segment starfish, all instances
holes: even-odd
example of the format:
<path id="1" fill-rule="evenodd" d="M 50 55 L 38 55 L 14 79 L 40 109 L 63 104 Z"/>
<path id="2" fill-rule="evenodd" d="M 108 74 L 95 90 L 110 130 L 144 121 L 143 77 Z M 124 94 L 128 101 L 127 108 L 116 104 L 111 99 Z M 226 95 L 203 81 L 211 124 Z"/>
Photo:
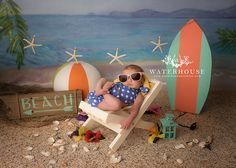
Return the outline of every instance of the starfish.
<path id="1" fill-rule="evenodd" d="M 82 55 L 77 55 L 76 52 L 78 49 L 77 48 L 73 48 L 73 54 L 67 51 L 64 52 L 69 55 L 70 56 L 72 56 L 66 61 L 68 62 L 72 60 L 73 58 L 76 62 L 77 64 L 78 62 L 77 58 L 80 57 L 82 57 Z"/>
<path id="2" fill-rule="evenodd" d="M 109 64 L 111 64 L 116 60 L 117 61 L 122 65 L 124 65 L 124 63 L 120 60 L 119 59 L 126 56 L 126 54 L 118 55 L 119 49 L 120 48 L 116 48 L 116 52 L 115 55 L 111 54 L 112 53 L 107 53 L 109 56 L 113 58 L 110 62 Z"/>
<path id="3" fill-rule="evenodd" d="M 159 48 L 161 53 L 163 53 L 161 45 L 162 46 L 169 44 L 167 43 L 163 43 L 159 42 L 162 40 L 160 40 L 160 36 L 159 36 L 156 42 L 151 41 L 152 44 L 156 45 L 154 49 L 151 51 L 153 52 L 157 49 Z"/>
<path id="4" fill-rule="evenodd" d="M 40 44 L 35 44 L 35 36 L 34 34 L 31 42 L 30 41 L 26 39 L 22 39 L 28 43 L 28 45 L 23 48 L 25 49 L 31 47 L 34 54 L 36 53 L 34 47 L 39 46 L 43 46 Z"/>

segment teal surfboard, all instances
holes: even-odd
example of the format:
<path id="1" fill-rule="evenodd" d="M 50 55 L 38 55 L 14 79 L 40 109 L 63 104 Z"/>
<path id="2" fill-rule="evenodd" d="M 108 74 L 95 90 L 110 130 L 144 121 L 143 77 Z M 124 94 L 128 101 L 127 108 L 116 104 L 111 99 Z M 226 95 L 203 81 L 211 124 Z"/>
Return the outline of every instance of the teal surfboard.
<path id="1" fill-rule="evenodd" d="M 198 24 L 194 19 L 189 20 L 178 33 L 174 39 L 169 50 L 168 57 L 166 60 L 166 66 L 170 73 L 171 74 L 167 74 L 167 84 L 169 100 L 170 100 L 171 109 L 174 110 L 199 114 L 200 113 L 208 95 L 210 85 L 212 64 L 212 60 L 210 48 L 209 44 L 206 37 L 204 33 Z"/>

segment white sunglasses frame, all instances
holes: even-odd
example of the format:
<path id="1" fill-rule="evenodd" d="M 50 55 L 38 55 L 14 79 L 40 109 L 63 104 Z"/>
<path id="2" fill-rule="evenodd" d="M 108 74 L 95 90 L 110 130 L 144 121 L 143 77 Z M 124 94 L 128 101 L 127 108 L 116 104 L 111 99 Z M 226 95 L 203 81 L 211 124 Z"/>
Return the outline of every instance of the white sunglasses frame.
<path id="1" fill-rule="evenodd" d="M 133 81 L 140 81 L 143 77 L 144 72 L 135 72 L 131 74 L 127 74 L 129 75 L 125 74 L 119 74 L 118 77 L 119 81 L 121 82 L 119 78 L 120 75 L 125 75 L 127 76 L 127 80 L 124 82 L 127 82 L 129 78 Z M 131 76 L 132 75 L 136 73 L 139 73 L 140 75 L 140 79 L 138 80 L 133 80 Z M 123 81 L 122 83 L 124 83 Z"/>

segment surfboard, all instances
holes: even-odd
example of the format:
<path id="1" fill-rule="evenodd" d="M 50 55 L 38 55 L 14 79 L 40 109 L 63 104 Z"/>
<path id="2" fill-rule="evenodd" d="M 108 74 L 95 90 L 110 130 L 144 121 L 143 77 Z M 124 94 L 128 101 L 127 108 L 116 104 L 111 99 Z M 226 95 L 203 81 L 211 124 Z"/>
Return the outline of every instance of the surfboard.
<path id="1" fill-rule="evenodd" d="M 197 22 L 193 18 L 186 23 L 178 33 L 171 44 L 167 58 L 165 58 L 166 67 L 169 73 L 166 75 L 168 94 L 170 102 L 171 109 L 174 110 L 199 114 L 200 113 L 208 95 L 210 85 L 212 64 L 212 60 L 210 48 L 209 44 L 206 37 L 204 33 Z"/>

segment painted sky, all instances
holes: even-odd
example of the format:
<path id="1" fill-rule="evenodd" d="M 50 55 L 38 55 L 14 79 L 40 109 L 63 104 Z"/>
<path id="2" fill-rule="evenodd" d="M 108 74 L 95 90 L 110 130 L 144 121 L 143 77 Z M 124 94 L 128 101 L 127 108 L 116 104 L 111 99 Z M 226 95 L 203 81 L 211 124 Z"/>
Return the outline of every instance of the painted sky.
<path id="1" fill-rule="evenodd" d="M 180 9 L 187 8 L 191 8 L 207 10 L 214 10 L 223 9 L 231 6 L 236 4 L 236 0 L 15 0 L 21 7 L 24 14 L 87 14 L 91 12 L 99 14 L 106 14 L 112 11 L 135 11 L 141 9 L 151 9 L 164 12 L 169 12 Z"/>

